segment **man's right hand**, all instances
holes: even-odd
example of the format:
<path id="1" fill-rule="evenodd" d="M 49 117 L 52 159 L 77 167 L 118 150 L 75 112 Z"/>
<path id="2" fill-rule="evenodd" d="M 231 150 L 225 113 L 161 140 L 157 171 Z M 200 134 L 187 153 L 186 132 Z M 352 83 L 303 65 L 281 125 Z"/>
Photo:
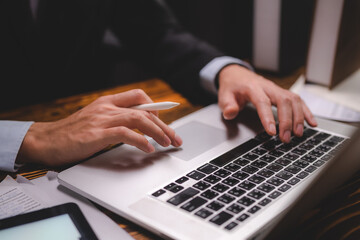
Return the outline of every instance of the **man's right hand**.
<path id="1" fill-rule="evenodd" d="M 99 98 L 87 106 L 66 118 L 53 122 L 37 122 L 32 125 L 26 135 L 18 154 L 16 163 L 27 163 L 31 162 L 51 166 L 56 166 L 68 164 L 82 160 L 105 148 L 111 144 L 123 143 L 132 145 L 148 153 L 153 152 L 154 148 L 143 135 L 132 130 L 137 129 L 141 132 L 153 138 L 156 142 L 165 147 L 171 144 L 176 147 L 180 146 L 182 142 L 181 138 L 175 134 L 174 130 L 169 127 L 157 117 L 156 113 L 139 110 L 130 109 L 131 106 L 152 102 L 149 96 L 141 90 L 137 89 L 113 95 L 104 96 Z"/>

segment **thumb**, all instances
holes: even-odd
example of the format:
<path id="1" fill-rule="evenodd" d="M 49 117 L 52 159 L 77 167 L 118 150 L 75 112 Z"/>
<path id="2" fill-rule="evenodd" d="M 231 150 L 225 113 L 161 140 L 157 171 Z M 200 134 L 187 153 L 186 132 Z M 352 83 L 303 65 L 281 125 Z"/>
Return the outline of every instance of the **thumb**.
<path id="1" fill-rule="evenodd" d="M 218 100 L 220 108 L 221 109 L 223 113 L 223 117 L 227 120 L 230 120 L 235 118 L 240 110 L 240 107 L 236 98 L 236 96 L 233 92 L 229 91 L 221 91 L 223 92 L 219 92 L 219 98 Z"/>

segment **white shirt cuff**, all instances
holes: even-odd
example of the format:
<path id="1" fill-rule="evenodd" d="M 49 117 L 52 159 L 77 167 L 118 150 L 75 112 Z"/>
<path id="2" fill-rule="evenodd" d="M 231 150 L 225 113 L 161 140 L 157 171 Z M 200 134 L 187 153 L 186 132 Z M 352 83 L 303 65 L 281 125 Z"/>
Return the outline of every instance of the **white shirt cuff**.
<path id="1" fill-rule="evenodd" d="M 20 165 L 16 164 L 15 163 L 16 158 L 24 138 L 27 132 L 30 127 L 34 122 L 9 121 L 5 121 L 1 120 L 0 123 L 0 170 L 12 172 L 16 171 Z"/>
<path id="2" fill-rule="evenodd" d="M 201 85 L 208 91 L 212 93 L 217 94 L 217 89 L 215 85 L 215 79 L 220 70 L 226 66 L 226 65 L 233 64 L 238 64 L 247 68 L 253 71 L 254 71 L 253 67 L 249 64 L 246 62 L 239 59 L 227 56 L 221 56 L 223 57 L 219 57 L 215 58 L 202 68 L 199 74 L 200 76 Z"/>

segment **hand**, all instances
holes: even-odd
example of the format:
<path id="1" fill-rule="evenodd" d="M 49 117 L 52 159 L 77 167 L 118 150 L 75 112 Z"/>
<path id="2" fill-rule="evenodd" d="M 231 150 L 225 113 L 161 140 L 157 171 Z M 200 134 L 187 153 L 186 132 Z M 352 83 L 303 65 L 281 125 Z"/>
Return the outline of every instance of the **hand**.
<path id="1" fill-rule="evenodd" d="M 315 127 L 317 123 L 309 109 L 299 96 L 287 90 L 281 88 L 272 82 L 258 75 L 244 67 L 237 65 L 229 65 L 222 70 L 219 75 L 219 86 L 218 99 L 219 105 L 222 110 L 225 119 L 231 119 L 235 118 L 239 111 L 244 107 L 247 102 L 252 102 L 255 106 L 263 126 L 268 134 L 272 135 L 276 135 L 276 125 L 271 108 L 272 105 L 277 106 L 278 117 L 279 121 L 279 136 L 282 141 L 288 143 L 292 132 L 297 136 L 302 136 L 304 127 L 304 119 L 309 125 Z"/>
<path id="2" fill-rule="evenodd" d="M 131 106 L 152 102 L 149 96 L 145 94 L 142 90 L 132 90 L 122 93 L 101 97 L 82 109 L 66 118 L 55 122 L 38 122 L 33 124 L 30 128 L 25 137 L 17 158 L 17 163 L 23 163 L 30 162 L 44 164 L 50 166 L 56 166 L 70 163 L 82 160 L 105 148 L 111 144 L 116 144 L 121 142 L 132 145 L 146 152 L 153 152 L 154 148 L 143 135 L 132 130 L 137 129 L 143 133 L 151 137 L 158 143 L 163 146 L 168 146 L 171 144 L 177 147 L 182 144 L 181 138 L 176 135 L 174 131 L 159 119 L 154 113 L 145 111 L 130 109 Z"/>

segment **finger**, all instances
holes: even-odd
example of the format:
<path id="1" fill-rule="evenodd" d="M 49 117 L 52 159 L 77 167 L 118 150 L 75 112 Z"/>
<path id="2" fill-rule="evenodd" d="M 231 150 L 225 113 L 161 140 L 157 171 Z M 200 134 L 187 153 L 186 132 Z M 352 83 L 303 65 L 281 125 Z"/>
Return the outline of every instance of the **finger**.
<path id="1" fill-rule="evenodd" d="M 170 139 L 173 146 L 178 147 L 182 145 L 182 139 L 176 134 L 174 130 L 167 125 L 156 116 L 153 116 L 153 119 L 154 123 L 158 125 Z"/>
<path id="2" fill-rule="evenodd" d="M 112 126 L 123 126 L 127 127 L 131 129 L 137 129 L 143 133 L 153 138 L 157 142 L 161 145 L 165 147 L 170 145 L 171 141 L 167 135 L 160 126 L 159 126 L 154 122 L 153 118 L 156 118 L 156 116 L 146 111 L 135 110 L 131 109 L 126 109 L 122 113 L 115 116 L 111 119 L 109 125 Z"/>
<path id="3" fill-rule="evenodd" d="M 301 137 L 303 133 L 304 125 L 304 114 L 303 110 L 302 101 L 299 96 L 294 94 L 293 97 L 292 105 L 293 117 L 293 131 L 296 136 Z"/>
<path id="4" fill-rule="evenodd" d="M 119 127 L 109 128 L 104 130 L 104 141 L 105 141 L 109 144 L 114 144 L 122 142 L 136 147 L 143 151 L 148 153 L 156 151 L 155 150 L 154 146 L 152 146 L 144 136 L 140 134 L 135 132 L 132 130 L 122 126 Z"/>
<path id="5" fill-rule="evenodd" d="M 317 122 L 310 110 L 304 102 L 302 100 L 302 105 L 305 118 L 305 119 L 310 126 L 315 127 L 317 126 Z"/>
<path id="6" fill-rule="evenodd" d="M 281 140 L 286 143 L 290 142 L 292 127 L 292 122 L 293 115 L 292 104 L 291 100 L 287 97 L 286 97 L 282 99 L 281 99 L 277 105 L 279 122 L 279 135 Z"/>
<path id="7" fill-rule="evenodd" d="M 111 100 L 113 104 L 119 107 L 129 107 L 141 104 L 150 103 L 154 102 L 151 99 L 143 90 L 139 89 L 136 89 L 124 92 L 112 95 L 112 96 Z"/>
<path id="8" fill-rule="evenodd" d="M 259 92 L 256 96 L 252 97 L 250 100 L 255 106 L 262 124 L 264 127 L 266 132 L 270 135 L 275 135 L 276 133 L 276 125 L 271 106 L 273 106 L 272 105 L 269 98 L 263 92 Z"/>
<path id="9" fill-rule="evenodd" d="M 236 96 L 232 91 L 225 90 L 219 89 L 222 91 L 219 91 L 219 101 L 218 99 L 219 106 L 223 113 L 223 117 L 228 120 L 234 119 L 236 117 L 240 110 L 240 107 L 237 101 Z"/>

